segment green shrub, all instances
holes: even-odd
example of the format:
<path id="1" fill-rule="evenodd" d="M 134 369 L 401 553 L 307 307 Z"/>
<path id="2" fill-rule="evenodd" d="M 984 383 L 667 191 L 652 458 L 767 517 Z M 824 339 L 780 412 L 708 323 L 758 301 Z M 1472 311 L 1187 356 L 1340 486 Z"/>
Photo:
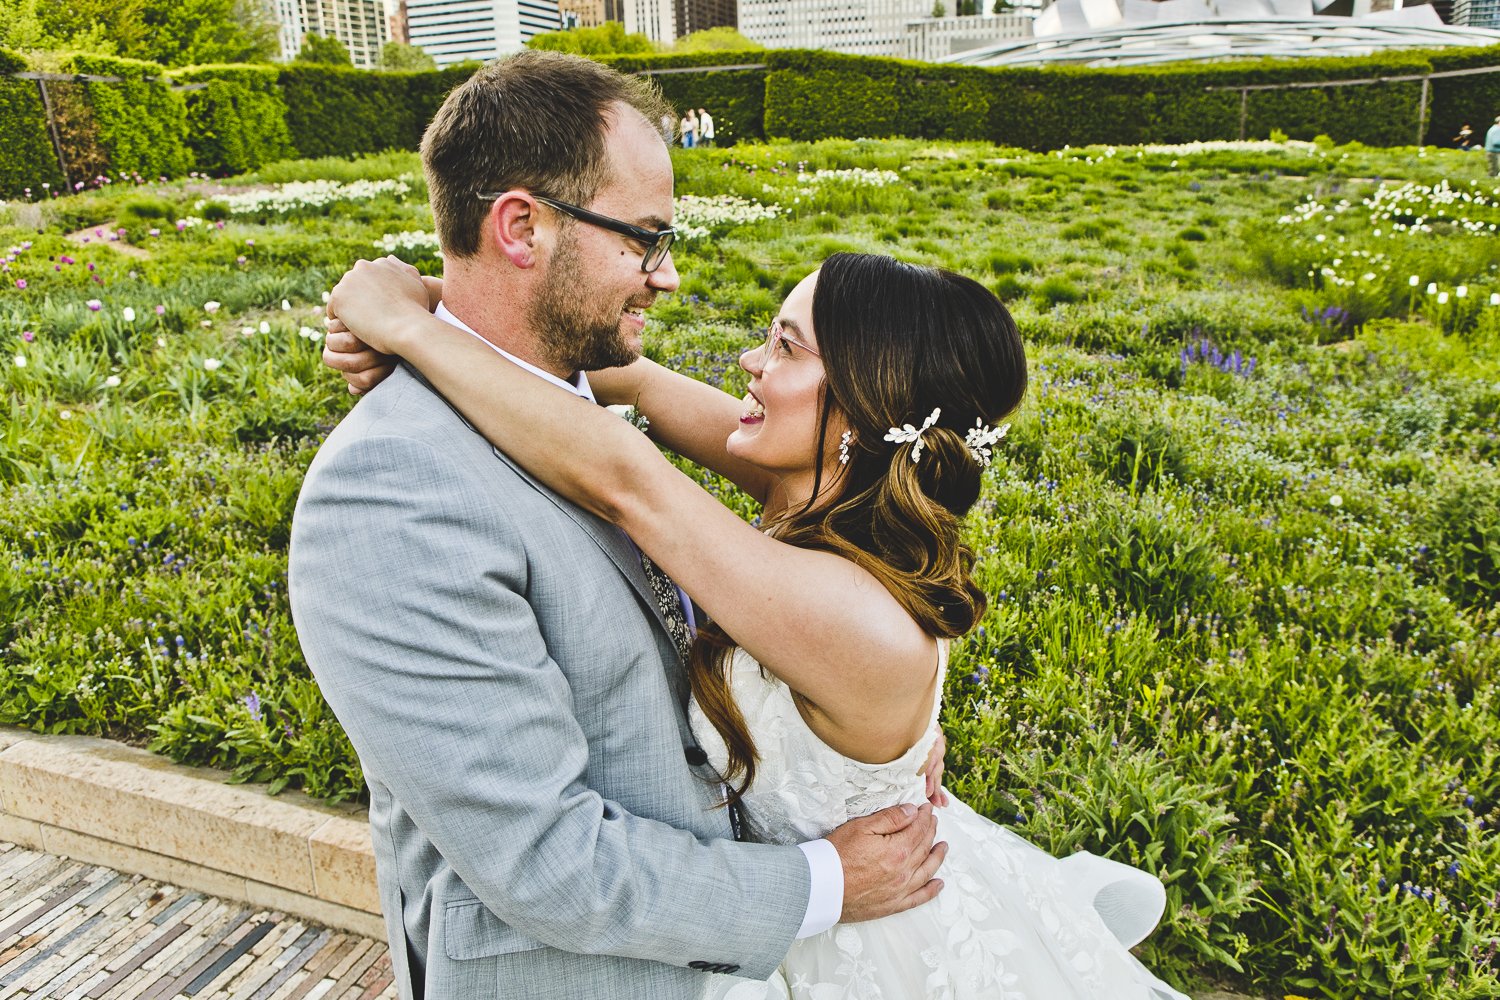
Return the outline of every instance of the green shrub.
<path id="1" fill-rule="evenodd" d="M 428 74 L 386 73 L 311 64 L 288 64 L 280 67 L 278 79 L 287 110 L 286 123 L 292 147 L 300 157 L 342 156 L 393 149 L 416 149 L 429 118 L 418 119 L 418 112 L 409 102 L 411 78 Z"/>
<path id="2" fill-rule="evenodd" d="M 0 198 L 24 198 L 29 187 L 31 200 L 46 198 L 47 187 L 60 190 L 64 182 L 50 138 L 44 106 L 36 81 L 12 79 L 9 74 L 27 70 L 25 60 L 0 48 L 0 133 L 6 137 L 5 147 L 0 153 Z"/>
<path id="3" fill-rule="evenodd" d="M 188 125 L 184 97 L 171 89 L 163 67 L 154 63 L 90 55 L 70 56 L 63 65 L 68 72 L 122 77 L 122 82 L 87 83 L 82 86 L 108 170 L 118 174 L 136 173 L 146 178 L 178 176 L 188 171 L 192 155 L 187 145 Z"/>
<path id="4" fill-rule="evenodd" d="M 740 141 L 765 138 L 763 127 L 767 72 L 760 52 L 701 52 L 684 54 L 603 56 L 598 59 L 622 72 L 648 74 L 667 100 L 682 113 L 690 108 L 707 108 L 714 120 L 717 145 L 728 146 Z M 702 72 L 664 72 L 702 66 Z M 716 66 L 747 66 L 756 68 L 715 70 Z"/>
<path id="5" fill-rule="evenodd" d="M 171 74 L 175 82 L 203 87 L 184 91 L 188 120 L 188 139 L 198 170 L 215 175 L 244 172 L 293 154 L 287 126 L 288 110 L 277 83 L 278 71 L 272 67 L 246 66 L 195 67 Z"/>

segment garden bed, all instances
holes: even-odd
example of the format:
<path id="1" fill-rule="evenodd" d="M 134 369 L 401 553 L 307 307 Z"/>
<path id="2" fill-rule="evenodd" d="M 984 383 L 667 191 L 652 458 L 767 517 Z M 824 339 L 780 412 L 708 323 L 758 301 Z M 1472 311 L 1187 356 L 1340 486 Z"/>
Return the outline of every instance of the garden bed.
<path id="1" fill-rule="evenodd" d="M 1032 384 L 967 530 L 991 604 L 981 629 L 955 648 L 944 708 L 952 789 L 1047 849 L 1104 851 L 1158 872 L 1169 886 L 1169 914 L 1141 957 L 1181 983 L 1236 976 L 1278 995 L 1476 998 L 1496 995 L 1500 822 L 1500 611 L 1500 325 L 1496 193 L 1477 156 L 1306 143 L 1225 143 L 1033 153 L 978 144 L 845 141 L 676 152 L 682 218 L 695 232 L 673 249 L 684 286 L 653 308 L 648 350 L 658 359 L 738 392 L 737 354 L 754 343 L 783 295 L 826 253 L 869 249 L 972 273 L 1009 301 L 1031 348 Z M 440 267 L 415 156 L 282 163 L 223 184 L 259 198 L 208 200 L 178 184 L 129 185 L 0 210 L 5 260 L 0 388 L 9 411 L 1 436 L 0 721 L 41 732 L 122 735 L 181 760 L 336 801 L 362 796 L 359 765 L 303 664 L 285 602 L 286 535 L 300 477 L 323 435 L 353 403 L 319 363 L 322 295 L 352 258 L 394 250 L 430 272 Z M 755 511 L 726 484 L 704 473 L 701 481 L 748 517 Z"/>

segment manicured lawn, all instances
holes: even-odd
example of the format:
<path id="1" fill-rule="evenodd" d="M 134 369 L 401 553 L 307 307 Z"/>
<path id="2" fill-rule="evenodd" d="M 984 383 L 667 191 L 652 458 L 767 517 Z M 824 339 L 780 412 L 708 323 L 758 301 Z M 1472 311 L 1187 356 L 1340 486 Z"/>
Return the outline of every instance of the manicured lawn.
<path id="1" fill-rule="evenodd" d="M 1032 389 L 998 455 L 968 530 L 991 606 L 983 626 L 957 649 L 947 688 L 950 788 L 1055 853 L 1086 846 L 1156 870 L 1169 885 L 1169 914 L 1141 958 L 1184 984 L 1224 981 L 1274 996 L 1476 998 L 1497 996 L 1500 884 L 1500 472 L 1500 194 L 1472 154 L 1300 144 L 1066 150 L 1051 154 L 900 139 L 678 151 L 683 287 L 652 310 L 651 355 L 738 392 L 737 353 L 752 345 L 784 294 L 823 256 L 842 249 L 883 252 L 976 275 L 1009 302 L 1031 347 Z M 288 522 L 303 469 L 351 400 L 318 362 L 321 296 L 353 258 L 393 251 L 431 271 L 440 268 L 415 156 L 279 163 L 250 178 L 125 187 L 0 209 L 0 337 L 0 496 L 0 722 L 143 741 L 172 756 L 336 798 L 361 794 L 359 766 L 303 665 L 284 599 Z M 704 484 L 750 518 L 749 501 L 704 473 Z"/>

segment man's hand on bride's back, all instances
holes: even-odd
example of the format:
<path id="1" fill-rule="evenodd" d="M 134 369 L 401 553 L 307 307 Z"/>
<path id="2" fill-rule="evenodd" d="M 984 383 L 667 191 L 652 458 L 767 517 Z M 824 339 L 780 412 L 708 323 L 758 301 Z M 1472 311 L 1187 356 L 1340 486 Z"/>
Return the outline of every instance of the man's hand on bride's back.
<path id="1" fill-rule="evenodd" d="M 894 806 L 849 822 L 830 833 L 826 839 L 837 849 L 844 871 L 844 899 L 841 923 L 870 920 L 908 909 L 932 900 L 942 888 L 942 881 L 934 877 L 948 851 L 946 842 L 934 843 L 936 823 L 930 803 L 920 807 Z"/>
<path id="2" fill-rule="evenodd" d="M 418 306 L 433 310 L 441 299 L 442 279 L 421 275 L 412 267 L 392 256 L 378 261 L 359 261 L 343 276 L 330 295 L 326 322 L 327 330 L 322 359 L 325 365 L 339 372 L 344 378 L 351 394 L 360 395 L 372 389 L 394 371 L 396 355 L 380 352 L 366 341 L 383 339 L 385 324 L 398 323 L 403 310 Z"/>

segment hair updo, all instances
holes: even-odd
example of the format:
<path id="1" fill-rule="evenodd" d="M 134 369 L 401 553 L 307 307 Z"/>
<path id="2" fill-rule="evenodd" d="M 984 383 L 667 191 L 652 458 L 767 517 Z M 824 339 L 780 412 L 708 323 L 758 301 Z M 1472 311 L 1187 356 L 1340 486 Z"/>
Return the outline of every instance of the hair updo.
<path id="1" fill-rule="evenodd" d="M 972 278 L 879 255 L 839 253 L 823 262 L 813 294 L 812 323 L 826 374 L 820 397 L 817 455 L 828 454 L 830 420 L 836 407 L 851 431 L 848 459 L 826 484 L 818 461 L 812 501 L 773 520 L 766 530 L 784 543 L 841 554 L 873 574 L 929 634 L 949 639 L 969 632 L 985 612 L 985 596 L 972 579 L 973 554 L 960 540 L 960 520 L 979 497 L 982 469 L 965 441 L 977 424 L 992 425 L 1018 407 L 1028 382 L 1024 350 L 1013 319 L 997 297 Z M 695 698 L 730 750 L 727 781 L 736 800 L 754 777 L 755 745 L 731 695 L 725 672 L 734 641 L 711 624 L 702 630 L 690 656 L 690 676 Z M 923 433 L 920 457 L 913 462 L 914 444 L 885 441 L 888 430 L 907 424 L 919 427 L 936 408 L 940 418 Z"/>

